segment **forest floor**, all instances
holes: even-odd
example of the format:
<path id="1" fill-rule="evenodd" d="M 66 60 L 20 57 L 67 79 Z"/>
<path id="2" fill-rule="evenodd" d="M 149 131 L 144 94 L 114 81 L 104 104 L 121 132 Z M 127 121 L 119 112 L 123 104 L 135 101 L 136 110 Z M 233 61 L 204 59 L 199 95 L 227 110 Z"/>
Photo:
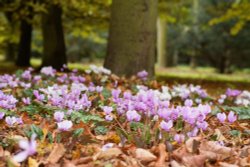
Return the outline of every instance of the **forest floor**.
<path id="1" fill-rule="evenodd" d="M 107 69 L 95 66 L 85 71 L 57 72 L 51 68 L 45 67 L 41 69 L 40 73 L 35 72 L 31 69 L 15 71 L 7 66 L 2 71 L 4 75 L 0 75 L 0 166 L 16 167 L 21 166 L 38 167 L 36 166 L 56 167 L 155 167 L 169 166 L 174 167 L 199 167 L 204 166 L 233 167 L 250 166 L 250 92 L 236 89 L 226 89 L 239 87 L 239 81 L 213 81 L 208 79 L 204 81 L 196 81 L 189 77 L 175 81 L 171 79 L 147 80 L 147 72 L 141 72 L 129 79 L 121 78 L 111 74 Z M 207 88 L 197 86 L 196 83 L 207 84 Z M 8 76 L 7 71 L 14 74 Z"/>

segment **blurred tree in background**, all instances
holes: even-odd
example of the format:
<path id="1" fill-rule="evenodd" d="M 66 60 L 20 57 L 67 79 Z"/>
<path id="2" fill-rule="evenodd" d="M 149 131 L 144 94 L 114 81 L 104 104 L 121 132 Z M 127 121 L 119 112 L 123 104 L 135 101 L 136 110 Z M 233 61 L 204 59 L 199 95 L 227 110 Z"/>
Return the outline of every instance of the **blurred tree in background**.
<path id="1" fill-rule="evenodd" d="M 187 65 L 194 68 L 197 66 L 211 66 L 216 68 L 219 73 L 230 73 L 237 69 L 250 68 L 250 50 L 249 46 L 250 24 L 250 1 L 244 0 L 159 0 L 158 7 L 157 23 L 154 26 L 158 28 L 154 35 L 157 36 L 157 40 L 149 39 L 150 35 L 139 36 L 140 33 L 152 34 L 154 30 L 147 27 L 143 20 L 147 20 L 149 25 L 151 22 L 150 14 L 144 16 L 142 6 L 139 1 L 133 5 L 126 8 L 126 14 L 119 14 L 126 6 L 127 1 L 120 5 L 119 3 L 112 8 L 112 18 L 110 17 L 112 0 L 36 0 L 0 0 L 0 55 L 7 61 L 14 62 L 19 66 L 30 66 L 30 58 L 38 58 L 42 60 L 42 66 L 49 65 L 59 69 L 64 64 L 68 62 L 96 62 L 96 60 L 103 61 L 107 53 L 105 66 L 110 68 L 119 75 L 125 71 L 129 75 L 143 69 L 148 70 L 152 75 L 154 63 L 163 68 L 168 66 Z M 138 46 L 133 38 L 141 41 L 142 45 Z M 140 62 L 131 69 L 130 66 L 133 62 Z M 148 9 L 155 8 L 151 2 Z M 134 11 L 133 15 L 130 15 L 130 11 Z M 154 44 L 146 41 L 155 41 Z M 135 19 L 130 24 L 130 19 Z M 117 28 L 112 28 L 115 24 Z M 113 0 L 113 4 L 117 3 Z"/>

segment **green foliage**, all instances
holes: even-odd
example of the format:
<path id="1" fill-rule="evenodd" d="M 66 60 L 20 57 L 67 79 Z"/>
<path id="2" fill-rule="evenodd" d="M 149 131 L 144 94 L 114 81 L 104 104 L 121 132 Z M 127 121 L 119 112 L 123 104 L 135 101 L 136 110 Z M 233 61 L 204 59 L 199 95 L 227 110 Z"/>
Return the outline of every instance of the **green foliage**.
<path id="1" fill-rule="evenodd" d="M 73 131 L 73 137 L 77 138 L 78 137 L 82 134 L 83 134 L 84 130 L 83 128 L 80 128 Z"/>
<path id="2" fill-rule="evenodd" d="M 33 124 L 31 125 L 30 125 L 29 129 L 27 129 L 24 131 L 27 137 L 30 138 L 31 138 L 32 134 L 36 134 L 39 139 L 41 140 L 42 139 L 44 134 L 43 133 L 43 132 L 41 128 Z"/>
<path id="3" fill-rule="evenodd" d="M 104 126 L 97 126 L 94 130 L 96 135 L 105 135 L 108 131 L 108 129 Z"/>
<path id="4" fill-rule="evenodd" d="M 97 115 L 92 115 L 86 112 L 73 112 L 71 117 L 72 121 L 82 121 L 84 123 L 95 122 L 93 123 L 103 122 L 104 120 L 104 119 Z"/>
<path id="5" fill-rule="evenodd" d="M 226 22 L 232 20 L 236 20 L 236 22 L 232 28 L 231 27 L 230 34 L 233 35 L 237 35 L 243 28 L 246 24 L 246 23 L 250 21 L 250 2 L 247 0 L 235 0 L 235 1 L 231 6 L 222 16 L 213 19 L 208 23 L 211 25 L 220 24 L 218 23 Z"/>

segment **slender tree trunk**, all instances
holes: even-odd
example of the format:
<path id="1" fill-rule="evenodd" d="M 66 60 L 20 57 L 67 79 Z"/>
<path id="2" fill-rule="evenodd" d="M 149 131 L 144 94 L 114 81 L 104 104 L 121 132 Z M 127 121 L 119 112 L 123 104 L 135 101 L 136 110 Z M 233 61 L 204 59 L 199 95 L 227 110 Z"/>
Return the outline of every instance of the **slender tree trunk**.
<path id="1" fill-rule="evenodd" d="M 21 32 L 20 39 L 19 43 L 18 52 L 16 63 L 17 66 L 26 67 L 26 66 L 30 66 L 31 49 L 32 31 L 32 24 L 27 21 L 23 19 L 22 21 L 21 19 Z"/>
<path id="2" fill-rule="evenodd" d="M 13 61 L 15 61 L 16 51 L 16 46 L 15 41 L 14 43 L 12 39 L 9 39 L 7 42 L 6 50 L 5 61 L 15 62 Z M 10 27 L 10 32 L 11 36 L 13 35 L 15 30 L 15 26 L 14 22 L 12 18 L 12 12 L 5 12 L 5 15 L 8 21 L 8 23 Z"/>
<path id="3" fill-rule="evenodd" d="M 173 66 L 177 66 L 178 65 L 179 57 L 179 53 L 178 49 L 175 49 L 173 55 Z"/>
<path id="4" fill-rule="evenodd" d="M 154 75 L 155 52 L 156 48 L 156 30 L 157 8 L 157 0 L 113 0 L 111 11 L 111 20 L 108 44 L 107 57 L 106 55 L 104 66 L 109 69 L 114 73 L 118 75 L 124 75 L 129 76 L 133 75 L 142 70 L 148 71 L 150 77 Z"/>
<path id="5" fill-rule="evenodd" d="M 157 22 L 157 62 L 159 67 L 166 67 L 168 65 L 168 61 L 169 61 L 167 56 L 166 53 L 166 21 L 158 17 Z"/>
<path id="6" fill-rule="evenodd" d="M 62 17 L 62 10 L 59 6 L 55 5 L 51 5 L 48 10 L 48 13 L 44 14 L 42 17 L 42 24 L 43 44 L 43 51 L 42 66 L 51 66 L 56 69 L 60 69 L 63 65 L 67 63 L 66 52 L 63 29 L 61 15 Z"/>

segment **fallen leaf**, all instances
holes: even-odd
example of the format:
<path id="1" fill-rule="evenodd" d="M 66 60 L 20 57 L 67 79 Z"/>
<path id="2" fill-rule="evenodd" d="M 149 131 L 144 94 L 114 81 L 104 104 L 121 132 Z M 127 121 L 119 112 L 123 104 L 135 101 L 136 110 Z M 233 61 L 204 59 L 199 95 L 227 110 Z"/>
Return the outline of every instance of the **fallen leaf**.
<path id="1" fill-rule="evenodd" d="M 238 165 L 226 163 L 224 162 L 219 162 L 220 167 L 240 167 Z"/>
<path id="2" fill-rule="evenodd" d="M 192 156 L 186 156 L 182 158 L 182 161 L 185 166 L 190 167 L 203 167 L 207 158 L 205 157 L 207 156 L 201 155 L 194 155 Z"/>
<path id="3" fill-rule="evenodd" d="M 185 166 L 178 163 L 177 161 L 173 160 L 170 162 L 171 167 L 185 167 Z"/>
<path id="4" fill-rule="evenodd" d="M 64 155 L 65 151 L 66 151 L 63 144 L 55 144 L 55 145 L 52 151 L 47 159 L 47 163 L 48 162 L 53 164 L 58 162 L 60 158 Z"/>
<path id="5" fill-rule="evenodd" d="M 199 148 L 201 138 L 196 137 L 194 138 L 189 138 L 185 143 L 186 149 L 189 151 L 187 152 L 193 153 L 197 153 L 198 151 L 198 146 Z"/>
<path id="6" fill-rule="evenodd" d="M 104 159 L 106 160 L 117 157 L 122 154 L 122 151 L 118 148 L 110 148 L 104 151 L 99 152 L 94 159 Z"/>
<path id="7" fill-rule="evenodd" d="M 38 167 L 39 166 L 38 162 L 34 159 L 30 157 L 28 159 L 28 166 L 31 167 Z"/>
<path id="8" fill-rule="evenodd" d="M 141 148 L 137 148 L 135 151 L 135 158 L 136 158 L 141 161 L 144 162 L 144 163 L 153 161 L 157 159 L 157 157 L 153 154 L 147 150 Z"/>
<path id="9" fill-rule="evenodd" d="M 232 149 L 228 147 L 223 146 L 213 141 L 203 141 L 200 145 L 200 149 L 199 147 L 200 152 L 207 153 L 207 152 L 211 152 L 216 154 L 216 159 L 218 160 L 222 160 L 233 155 L 234 153 Z M 208 155 L 207 154 L 208 158 L 212 158 Z"/>
<path id="10" fill-rule="evenodd" d="M 161 144 L 160 143 L 158 147 L 157 150 L 158 148 L 159 157 L 155 165 L 155 167 L 165 167 L 166 165 L 166 163 L 165 162 L 168 157 L 168 155 L 166 151 L 166 145 L 162 143 Z"/>

